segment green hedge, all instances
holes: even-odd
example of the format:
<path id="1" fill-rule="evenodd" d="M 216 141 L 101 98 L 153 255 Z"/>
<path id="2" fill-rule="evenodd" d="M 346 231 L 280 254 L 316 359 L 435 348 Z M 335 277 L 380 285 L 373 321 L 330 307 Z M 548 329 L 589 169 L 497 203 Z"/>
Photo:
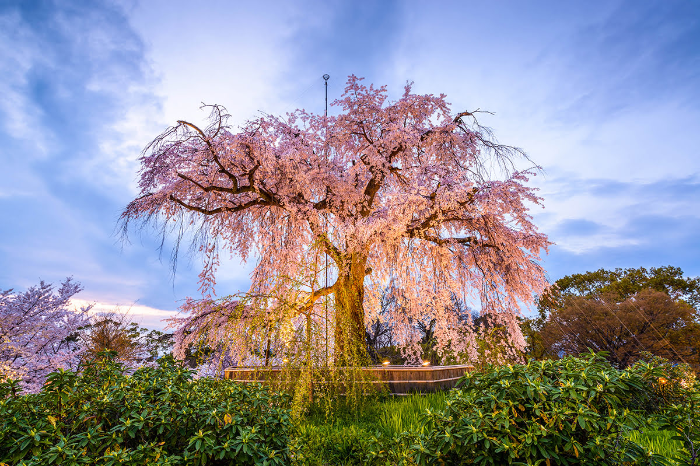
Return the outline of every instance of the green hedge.
<path id="1" fill-rule="evenodd" d="M 0 383 L 0 462 L 12 465 L 113 465 L 118 464 L 141 465 L 216 465 L 230 464 L 281 465 L 290 463 L 288 443 L 291 424 L 288 397 L 272 393 L 261 387 L 236 384 L 230 381 L 204 378 L 194 380 L 191 371 L 186 370 L 170 358 L 159 361 L 158 367 L 137 369 L 132 375 L 125 375 L 123 367 L 108 357 L 90 364 L 79 374 L 63 371 L 51 374 L 41 392 L 34 395 L 18 395 L 15 382 Z"/>
<path id="2" fill-rule="evenodd" d="M 646 464 L 665 461 L 660 457 L 655 457 L 627 438 L 631 429 L 640 428 L 644 425 L 644 414 L 635 408 L 646 405 L 649 395 L 649 381 L 658 376 L 658 370 L 644 363 L 623 371 L 613 369 L 602 356 L 593 354 L 580 358 L 568 357 L 560 360 L 532 361 L 525 365 L 493 367 L 486 371 L 467 375 L 448 401 L 444 411 L 431 413 L 427 416 L 434 427 L 414 446 L 419 464 L 467 464 L 488 465 L 521 464 L 564 465 L 593 464 L 601 465 L 642 462 Z"/>

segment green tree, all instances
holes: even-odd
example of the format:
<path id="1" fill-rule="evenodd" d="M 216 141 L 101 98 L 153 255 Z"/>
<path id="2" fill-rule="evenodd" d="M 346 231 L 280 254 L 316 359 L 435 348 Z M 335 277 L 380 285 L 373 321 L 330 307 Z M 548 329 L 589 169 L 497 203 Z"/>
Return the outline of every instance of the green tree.
<path id="1" fill-rule="evenodd" d="M 653 267 L 648 270 L 644 267 L 623 269 L 618 267 L 613 271 L 602 269 L 592 272 L 568 275 L 561 278 L 540 297 L 538 305 L 541 314 L 560 307 L 559 300 L 566 296 L 577 296 L 588 297 L 604 294 L 609 294 L 615 297 L 617 301 L 623 301 L 644 289 L 651 289 L 665 293 L 675 300 L 682 300 L 693 306 L 696 310 L 700 309 L 700 277 L 684 277 L 681 268 L 670 266 Z"/>
<path id="2" fill-rule="evenodd" d="M 173 335 L 156 330 L 150 330 L 139 326 L 136 322 L 132 322 L 127 314 L 121 313 L 116 310 L 93 316 L 90 324 L 81 328 L 74 338 L 81 339 L 85 348 L 84 360 L 94 360 L 101 353 L 105 351 L 114 351 L 121 361 L 137 365 L 142 363 L 155 361 L 160 357 L 172 352 Z"/>
<path id="3" fill-rule="evenodd" d="M 679 267 L 667 266 L 651 269 L 637 268 L 606 270 L 569 275 L 558 280 L 538 300 L 539 317 L 524 321 L 524 333 L 531 347 L 532 357 L 556 357 L 566 354 L 580 354 L 590 349 L 608 352 L 610 362 L 619 367 L 626 367 L 638 359 L 642 350 L 678 362 L 685 362 L 700 368 L 700 278 L 685 277 Z"/>

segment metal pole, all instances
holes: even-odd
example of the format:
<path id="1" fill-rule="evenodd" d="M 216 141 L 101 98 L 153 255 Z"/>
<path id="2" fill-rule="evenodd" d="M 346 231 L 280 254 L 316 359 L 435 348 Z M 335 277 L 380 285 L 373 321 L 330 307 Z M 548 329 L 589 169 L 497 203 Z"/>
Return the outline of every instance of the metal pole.
<path id="1" fill-rule="evenodd" d="M 323 75 L 325 90 L 325 99 L 324 122 L 324 154 L 326 161 L 326 169 L 328 169 L 327 131 L 327 119 L 328 97 L 328 79 L 331 77 L 327 74 Z M 328 364 L 329 357 L 328 342 L 329 339 L 328 334 L 328 295 L 324 296 L 325 316 L 326 364 Z M 324 263 L 325 283 L 325 287 L 328 287 L 328 268 L 327 255 L 324 251 Z M 328 238 L 328 228 L 327 217 L 324 216 L 326 234 Z"/>
<path id="2" fill-rule="evenodd" d="M 323 74 L 323 78 L 325 82 L 325 108 L 324 117 L 327 117 L 328 97 L 328 79 L 331 77 L 327 74 Z"/>

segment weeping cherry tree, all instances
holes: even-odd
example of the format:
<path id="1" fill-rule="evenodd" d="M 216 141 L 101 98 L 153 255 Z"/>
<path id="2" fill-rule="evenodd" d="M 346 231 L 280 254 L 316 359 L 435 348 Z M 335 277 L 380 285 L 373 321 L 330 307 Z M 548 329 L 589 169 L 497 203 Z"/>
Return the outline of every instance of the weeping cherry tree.
<path id="1" fill-rule="evenodd" d="M 190 314 L 178 320 L 176 354 L 181 354 L 197 340 L 231 364 L 280 362 L 294 342 L 325 350 L 325 359 L 346 365 L 365 353 L 365 326 L 379 318 L 389 321 L 409 360 L 420 357 L 420 334 L 416 322 L 435 319 L 434 334 L 438 352 L 473 356 L 479 330 L 450 311 L 453 296 L 463 297 L 504 326 L 515 349 L 525 346 L 516 318 L 520 304 L 527 303 L 547 285 L 538 260 L 550 243 L 532 222 L 528 209 L 542 202 L 527 182 L 538 167 L 518 171 L 516 161 L 529 161 L 521 150 L 497 143 L 489 129 L 479 125 L 473 112 L 452 113 L 444 95 L 413 95 L 410 83 L 397 101 L 387 101 L 386 87 L 363 86 L 361 78 L 350 76 L 342 98 L 331 104 L 339 109 L 336 116 L 313 115 L 301 109 L 284 117 L 264 115 L 233 130 L 223 106 L 212 106 L 209 126 L 201 127 L 183 120 L 159 136 L 143 151 L 138 197 L 128 204 L 120 219 L 125 235 L 131 222 L 156 223 L 164 234 L 177 238 L 174 254 L 188 231 L 204 260 L 200 278 L 204 300 L 190 300 L 182 307 Z M 256 261 L 249 290 L 240 301 L 214 300 L 215 273 L 222 252 Z M 380 301 L 387 288 L 398 303 L 379 315 Z"/>

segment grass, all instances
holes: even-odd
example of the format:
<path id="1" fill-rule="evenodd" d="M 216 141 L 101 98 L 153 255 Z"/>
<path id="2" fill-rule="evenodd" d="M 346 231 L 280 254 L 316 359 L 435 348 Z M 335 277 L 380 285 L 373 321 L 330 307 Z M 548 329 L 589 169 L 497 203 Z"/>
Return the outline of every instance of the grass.
<path id="1" fill-rule="evenodd" d="M 427 409 L 434 410 L 443 409 L 447 396 L 447 392 L 439 392 L 434 394 L 418 395 L 412 395 L 401 397 L 396 397 L 380 405 L 379 410 L 380 414 L 378 420 L 379 427 L 387 436 L 392 437 L 406 431 L 420 433 L 421 429 L 426 427 L 421 425 L 421 418 Z"/>
<path id="2" fill-rule="evenodd" d="M 670 439 L 675 433 L 668 431 L 651 430 L 644 432 L 634 432 L 628 437 L 633 441 L 657 454 L 661 455 L 667 458 L 674 458 L 679 456 L 685 451 L 682 442 L 678 440 Z"/>
<path id="3" fill-rule="evenodd" d="M 340 408 L 330 416 L 319 410 L 312 411 L 297 424 L 295 437 L 297 449 L 295 454 L 298 464 L 311 465 L 362 465 L 371 462 L 371 456 L 378 452 L 396 457 L 400 457 L 407 453 L 400 440 L 402 436 L 419 434 L 422 429 L 429 428 L 421 423 L 421 416 L 429 409 L 434 410 L 443 408 L 447 396 L 446 392 L 422 395 L 412 395 L 369 401 L 360 409 Z"/>
<path id="4" fill-rule="evenodd" d="M 418 433 L 421 428 L 421 418 L 427 409 L 436 410 L 443 408 L 447 397 L 446 391 L 423 395 L 417 394 L 392 397 L 382 400 L 374 400 L 367 402 L 361 409 L 341 408 L 330 417 L 318 410 L 313 411 L 304 419 L 303 424 L 340 428 L 353 427 L 362 430 L 376 432 L 388 437 L 392 437 L 407 431 Z"/>

